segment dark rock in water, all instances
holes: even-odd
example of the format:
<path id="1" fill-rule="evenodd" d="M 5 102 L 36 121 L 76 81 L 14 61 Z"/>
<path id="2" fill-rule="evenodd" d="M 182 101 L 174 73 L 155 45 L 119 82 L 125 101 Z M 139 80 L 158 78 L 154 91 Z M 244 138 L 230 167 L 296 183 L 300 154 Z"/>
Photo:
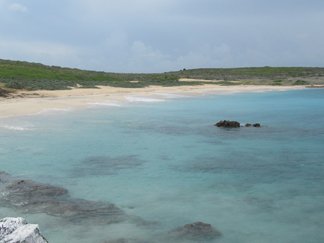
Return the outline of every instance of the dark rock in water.
<path id="1" fill-rule="evenodd" d="M 214 125 L 218 127 L 229 128 L 236 128 L 240 127 L 240 123 L 236 121 L 223 120 L 218 122 Z M 252 124 L 251 123 L 247 123 L 246 122 L 245 127 L 261 127 L 261 124 L 260 123 L 256 123 Z"/>
<path id="2" fill-rule="evenodd" d="M 17 180 L 6 173 L 0 171 L 0 205 L 15 208 L 30 213 L 45 213 L 49 215 L 58 216 L 73 222 L 80 222 L 80 219 L 84 220 L 89 219 L 96 220 L 96 222 L 105 224 L 108 223 L 117 223 L 128 219 L 123 211 L 113 204 L 104 202 L 98 202 L 71 198 L 67 190 L 61 187 L 40 183 L 30 180 Z"/>
<path id="3" fill-rule="evenodd" d="M 1 171 L 0 172 L 0 187 L 1 185 L 2 184 L 8 182 L 11 178 L 11 177 L 8 173 Z"/>
<path id="4" fill-rule="evenodd" d="M 231 128 L 236 128 L 240 127 L 240 123 L 236 121 L 223 120 L 218 122 L 214 125 L 218 127 Z"/>
<path id="5" fill-rule="evenodd" d="M 123 211 L 119 208 L 113 204 L 109 203 L 92 201 L 77 199 L 72 199 L 68 200 L 57 201 L 49 205 L 49 214 L 58 216 L 62 216 L 76 223 L 89 219 L 96 220 L 96 223 L 106 224 L 113 223 L 118 223 L 123 221 L 127 219 L 127 218 Z"/>
<path id="6" fill-rule="evenodd" d="M 22 202 L 27 205 L 33 203 L 45 201 L 64 195 L 68 194 L 67 190 L 63 188 L 45 184 L 39 183 L 29 180 L 16 180 L 9 183 L 5 187 L 8 194 L 6 199 L 13 204 L 21 204 Z"/>
<path id="7" fill-rule="evenodd" d="M 170 236 L 179 239 L 196 241 L 207 240 L 211 240 L 221 236 L 221 232 L 215 229 L 209 224 L 208 224 L 201 222 L 196 222 L 191 224 L 187 224 L 174 230 L 170 232 Z"/>
<path id="8" fill-rule="evenodd" d="M 0 220 L 0 242 L 8 243 L 12 242 L 13 243 L 48 243 L 48 242 L 41 234 L 39 230 L 38 225 L 34 224 L 28 224 L 26 220 L 22 218 L 4 218 Z"/>
<path id="9" fill-rule="evenodd" d="M 0 196 L 0 202 L 7 205 L 12 206 L 23 209 L 26 211 L 34 211 L 37 207 L 41 212 L 49 213 L 48 211 L 49 205 L 54 203 L 56 201 L 60 200 L 59 198 L 63 196 L 68 194 L 67 190 L 63 188 L 45 184 L 39 183 L 29 180 L 14 180 L 12 181 L 8 181 L 5 186 L 1 191 L 3 191 L 2 196 Z"/>

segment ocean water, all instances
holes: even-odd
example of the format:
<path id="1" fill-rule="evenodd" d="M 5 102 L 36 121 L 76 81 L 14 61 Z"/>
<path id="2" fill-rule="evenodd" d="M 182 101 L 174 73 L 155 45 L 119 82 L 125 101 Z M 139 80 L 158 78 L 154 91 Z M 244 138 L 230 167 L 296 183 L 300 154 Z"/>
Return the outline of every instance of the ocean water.
<path id="1" fill-rule="evenodd" d="M 175 97 L 161 94 L 159 98 L 147 98 L 131 96 L 126 104 L 95 104 L 82 110 L 70 111 L 49 111 L 38 115 L 0 120 L 0 170 L 15 176 L 66 188 L 72 197 L 87 200 L 113 203 L 134 218 L 140 218 L 144 223 L 129 221 L 112 224 L 104 224 L 93 220 L 66 221 L 62 216 L 52 216 L 41 213 L 31 213 L 10 207 L 0 206 L 0 217 L 11 216 L 22 216 L 32 223 L 39 223 L 42 232 L 51 243 L 111 242 L 118 239 L 129 239 L 135 242 L 193 242 L 166 238 L 169 231 L 182 225 L 199 221 L 209 223 L 222 233 L 221 237 L 207 242 L 226 243 L 268 243 L 272 242 L 295 243 L 320 243 L 324 241 L 324 89 L 309 89 L 295 91 L 255 93 L 243 93 L 224 95 L 210 95 L 195 97 Z M 231 119 L 247 123 L 261 122 L 262 128 L 219 129 L 212 124 L 223 119 Z"/>

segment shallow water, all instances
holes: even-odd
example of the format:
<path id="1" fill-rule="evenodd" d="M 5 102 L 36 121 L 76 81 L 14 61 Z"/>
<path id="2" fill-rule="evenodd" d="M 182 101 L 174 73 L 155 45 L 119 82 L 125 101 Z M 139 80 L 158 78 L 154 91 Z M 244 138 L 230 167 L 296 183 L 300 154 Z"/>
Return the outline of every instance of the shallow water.
<path id="1" fill-rule="evenodd" d="M 120 238 L 137 239 L 141 242 L 171 242 L 164 238 L 167 232 L 179 226 L 197 221 L 209 222 L 222 233 L 222 237 L 210 242 L 230 243 L 235 242 L 306 242 L 311 243 L 324 242 L 324 124 L 324 89 L 282 92 L 252 93 L 171 99 L 143 99 L 134 96 L 124 106 L 94 106 L 84 110 L 64 112 L 49 112 L 34 116 L 0 120 L 0 156 L 1 170 L 21 178 L 27 178 L 67 188 L 73 198 L 114 203 L 128 214 L 139 217 L 148 223 L 140 224 L 128 221 L 116 224 L 101 224 L 94 220 L 90 221 L 68 222 L 61 217 L 55 217 L 44 214 L 30 214 L 11 208 L 0 207 L 0 216 L 24 216 L 31 222 L 39 223 L 41 230 L 50 242 L 102 242 Z M 222 119 L 233 119 L 243 122 L 262 122 L 262 128 L 245 128 L 226 130 L 212 126 L 215 122 Z"/>

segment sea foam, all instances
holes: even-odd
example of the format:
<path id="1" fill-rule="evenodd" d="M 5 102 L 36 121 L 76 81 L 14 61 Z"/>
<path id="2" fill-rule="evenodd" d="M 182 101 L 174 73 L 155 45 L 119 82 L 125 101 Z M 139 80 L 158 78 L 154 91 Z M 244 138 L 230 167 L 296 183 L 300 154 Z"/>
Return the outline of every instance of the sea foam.
<path id="1" fill-rule="evenodd" d="M 50 113 L 57 112 L 68 112 L 72 110 L 71 108 L 47 108 L 49 109 L 44 109 L 37 113 L 38 114 Z"/>
<path id="2" fill-rule="evenodd" d="M 102 106 L 117 107 L 121 107 L 122 105 L 117 103 L 111 102 L 96 102 L 92 103 L 88 103 L 89 105 L 96 106 Z"/>
<path id="3" fill-rule="evenodd" d="M 6 125 L 0 125 L 0 128 L 7 129 L 7 130 L 20 131 L 30 131 L 34 129 L 30 127 L 17 126 L 7 125 Z"/>
<path id="4" fill-rule="evenodd" d="M 152 98 L 137 96 L 125 96 L 125 99 L 130 102 L 145 102 L 149 103 L 156 102 L 162 102 L 166 100 L 162 99 Z"/>
<path id="5" fill-rule="evenodd" d="M 156 93 L 154 94 L 162 97 L 170 99 L 183 98 L 190 97 L 185 95 L 180 94 L 168 93 Z"/>

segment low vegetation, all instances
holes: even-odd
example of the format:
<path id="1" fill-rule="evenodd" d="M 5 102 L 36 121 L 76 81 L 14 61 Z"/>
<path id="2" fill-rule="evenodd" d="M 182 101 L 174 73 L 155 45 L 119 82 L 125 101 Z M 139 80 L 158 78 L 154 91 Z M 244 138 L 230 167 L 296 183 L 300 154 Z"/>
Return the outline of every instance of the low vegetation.
<path id="1" fill-rule="evenodd" d="M 8 96 L 10 92 L 6 89 L 0 88 L 0 97 L 7 97 Z"/>
<path id="2" fill-rule="evenodd" d="M 0 60 L 0 95 L 4 96 L 8 91 L 20 89 L 31 90 L 43 89 L 50 90 L 70 89 L 74 87 L 87 88 L 94 88 L 98 86 L 109 86 L 131 88 L 139 88 L 151 85 L 168 86 L 191 85 L 206 83 L 215 83 L 213 80 L 218 80 L 216 83 L 222 85 L 236 85 L 241 84 L 266 85 L 301 85 L 324 84 L 324 68 L 285 67 L 236 68 L 194 69 L 171 72 L 147 74 L 141 73 L 117 73 L 90 71 L 70 68 L 65 68 L 54 66 L 47 66 L 42 64 L 16 61 Z M 183 77 L 194 81 L 184 82 L 180 81 Z"/>

